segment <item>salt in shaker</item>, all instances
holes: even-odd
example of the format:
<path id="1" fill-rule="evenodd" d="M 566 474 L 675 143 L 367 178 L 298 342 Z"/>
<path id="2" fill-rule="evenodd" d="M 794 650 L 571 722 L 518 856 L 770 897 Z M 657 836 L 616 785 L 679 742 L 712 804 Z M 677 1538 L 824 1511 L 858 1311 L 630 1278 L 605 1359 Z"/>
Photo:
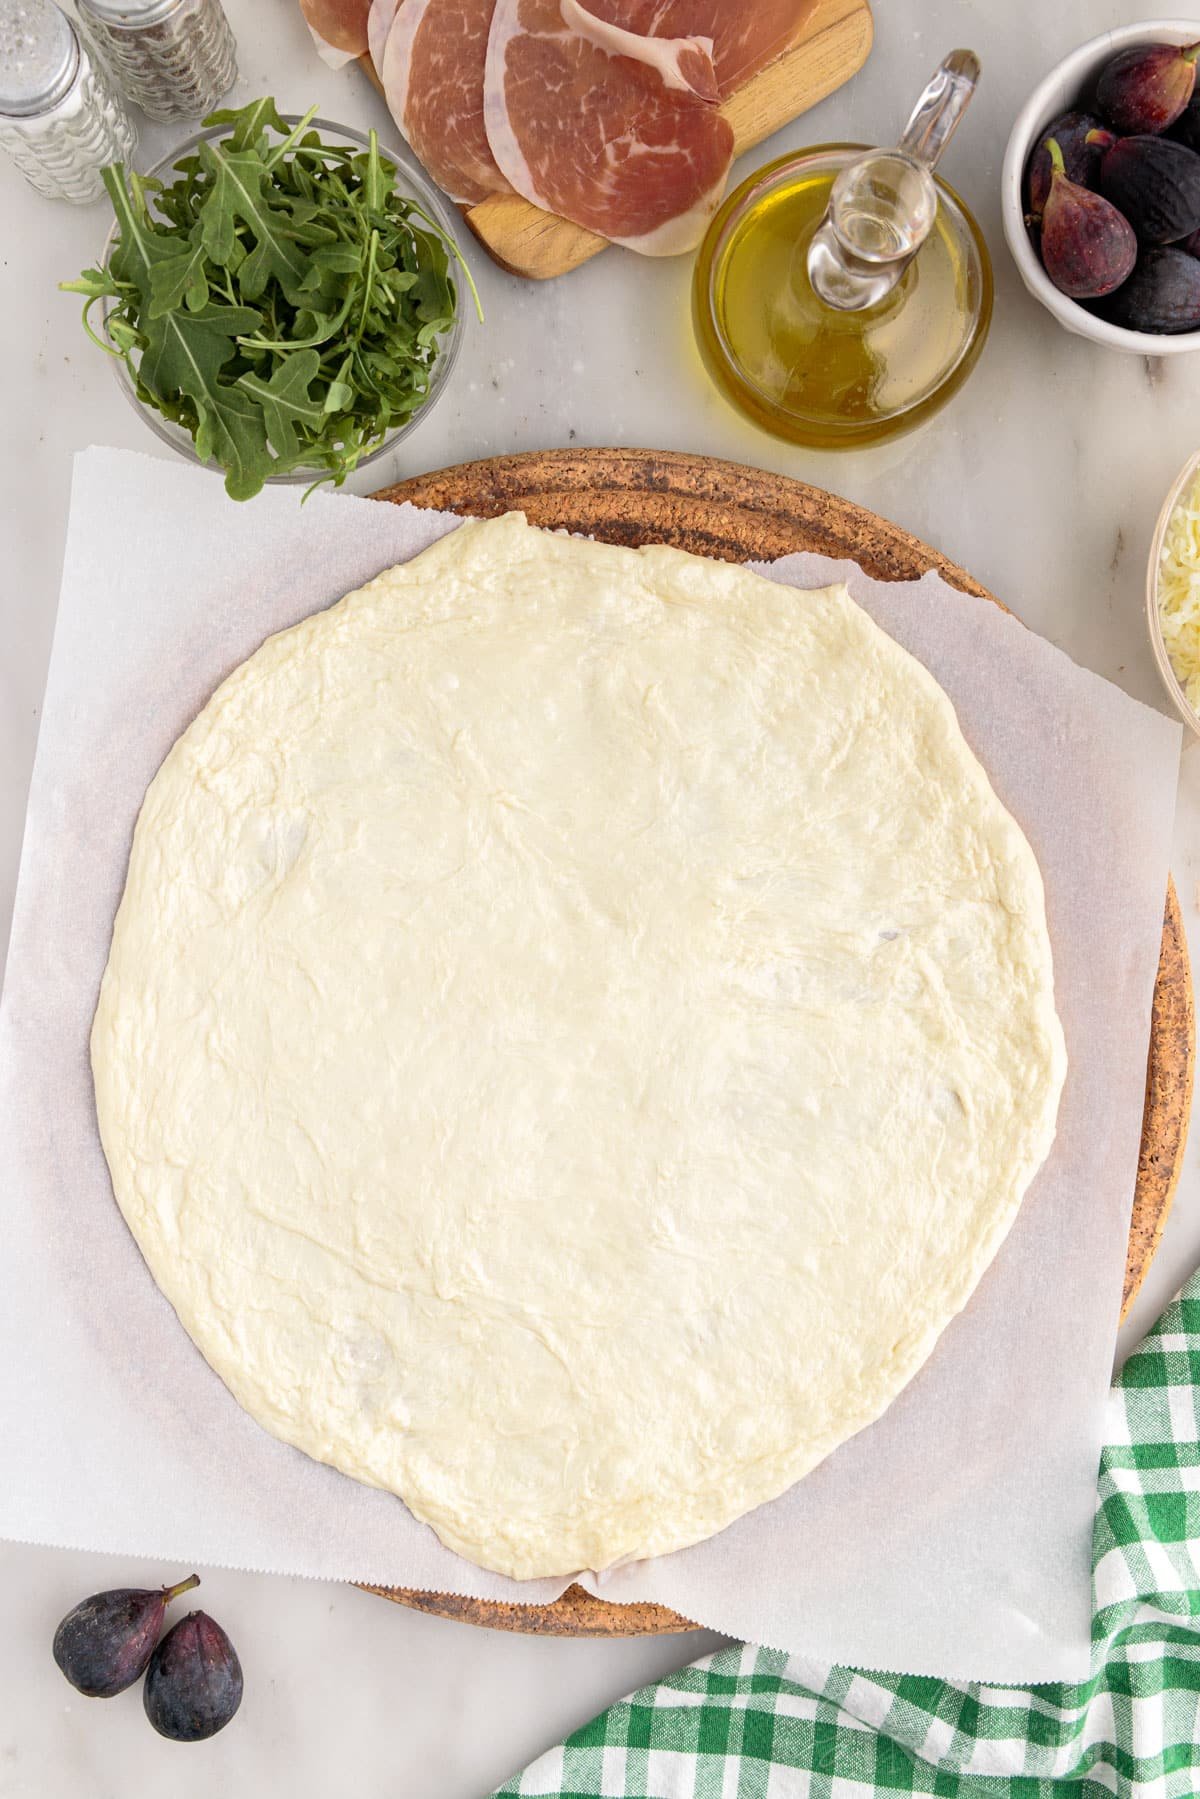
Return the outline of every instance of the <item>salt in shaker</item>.
<path id="1" fill-rule="evenodd" d="M 82 25 L 124 92 L 152 118 L 159 120 L 192 119 L 208 113 L 237 80 L 234 37 L 219 0 L 76 0 Z"/>
<path id="2" fill-rule="evenodd" d="M 6 150 L 31 185 L 47 196 L 82 203 L 95 199 L 104 191 L 100 171 L 106 163 L 130 158 L 136 146 L 136 133 L 104 71 L 95 64 L 65 14 L 49 0 L 9 0 L 0 10 L 0 148 Z"/>

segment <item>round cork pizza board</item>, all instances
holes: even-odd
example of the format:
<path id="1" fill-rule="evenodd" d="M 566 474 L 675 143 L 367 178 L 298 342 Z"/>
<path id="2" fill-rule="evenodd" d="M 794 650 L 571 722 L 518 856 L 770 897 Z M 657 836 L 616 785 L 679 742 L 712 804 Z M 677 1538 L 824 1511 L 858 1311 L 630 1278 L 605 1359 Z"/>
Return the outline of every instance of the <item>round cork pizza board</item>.
<path id="1" fill-rule="evenodd" d="M 528 453 L 477 461 L 411 479 L 376 494 L 374 498 L 486 517 L 519 508 L 537 525 L 570 530 L 622 545 L 661 541 L 694 553 L 733 561 L 770 560 L 802 549 L 853 560 L 879 580 L 913 580 L 932 568 L 957 589 L 1002 604 L 967 572 L 900 528 L 861 507 L 817 488 L 746 466 L 680 453 L 627 449 L 587 449 Z M 1122 1303 L 1122 1318 L 1136 1294 L 1160 1240 L 1182 1164 L 1191 1101 L 1195 1039 L 1191 975 L 1177 895 L 1169 882 L 1148 1052 L 1146 1098 Z M 624 1636 L 694 1630 L 696 1625 L 668 1608 L 647 1603 L 621 1605 L 599 1600 L 573 1585 L 552 1605 L 520 1605 L 450 1594 L 371 1586 L 365 1589 L 414 1609 L 493 1628 L 566 1636 Z"/>

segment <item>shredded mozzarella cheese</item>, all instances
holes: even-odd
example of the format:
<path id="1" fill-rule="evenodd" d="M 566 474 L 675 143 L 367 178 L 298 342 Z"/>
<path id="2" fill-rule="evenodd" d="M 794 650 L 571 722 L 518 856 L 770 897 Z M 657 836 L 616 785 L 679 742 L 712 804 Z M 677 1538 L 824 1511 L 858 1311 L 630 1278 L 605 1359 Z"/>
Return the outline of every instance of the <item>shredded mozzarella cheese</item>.
<path id="1" fill-rule="evenodd" d="M 1170 516 L 1161 554 L 1157 588 L 1158 609 L 1164 643 L 1173 668 L 1193 709 L 1200 712 L 1200 475 L 1180 500 Z"/>

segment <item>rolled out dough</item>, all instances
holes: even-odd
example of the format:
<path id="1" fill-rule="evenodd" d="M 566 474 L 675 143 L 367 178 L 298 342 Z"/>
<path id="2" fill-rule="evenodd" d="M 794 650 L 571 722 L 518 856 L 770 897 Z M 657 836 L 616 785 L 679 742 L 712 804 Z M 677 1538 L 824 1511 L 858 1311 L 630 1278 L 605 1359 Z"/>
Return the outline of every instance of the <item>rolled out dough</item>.
<path id="1" fill-rule="evenodd" d="M 783 1490 L 881 1413 L 921 1365 L 987 1268 L 1052 1140 L 1065 1063 L 1039 872 L 1031 849 L 964 740 L 943 690 L 837 587 L 808 594 L 663 547 L 628 550 L 535 531 L 517 514 L 464 527 L 332 608 L 269 640 L 222 685 L 165 759 L 142 807 L 91 1040 L 99 1121 L 117 1200 L 156 1280 L 212 1367 L 260 1424 L 310 1455 L 396 1493 L 457 1552 L 514 1577 L 562 1574 L 670 1551 L 702 1539 Z"/>

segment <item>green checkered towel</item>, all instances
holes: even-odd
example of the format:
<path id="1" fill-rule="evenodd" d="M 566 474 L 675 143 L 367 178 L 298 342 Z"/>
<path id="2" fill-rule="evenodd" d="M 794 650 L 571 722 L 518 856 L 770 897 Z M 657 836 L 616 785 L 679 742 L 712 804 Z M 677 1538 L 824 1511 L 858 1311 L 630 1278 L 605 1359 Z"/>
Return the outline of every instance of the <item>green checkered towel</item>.
<path id="1" fill-rule="evenodd" d="M 861 1671 L 747 1645 L 722 1650 L 611 1707 L 498 1791 L 533 1799 L 870 1799 L 880 1794 L 959 1795 L 964 1799 L 1040 1799 L 1051 1796 L 1193 1799 L 1200 1783 L 1200 1271 L 1125 1365 L 1111 1392 L 1093 1541 L 1093 1669 L 1087 1682 L 1021 1689 Z"/>

